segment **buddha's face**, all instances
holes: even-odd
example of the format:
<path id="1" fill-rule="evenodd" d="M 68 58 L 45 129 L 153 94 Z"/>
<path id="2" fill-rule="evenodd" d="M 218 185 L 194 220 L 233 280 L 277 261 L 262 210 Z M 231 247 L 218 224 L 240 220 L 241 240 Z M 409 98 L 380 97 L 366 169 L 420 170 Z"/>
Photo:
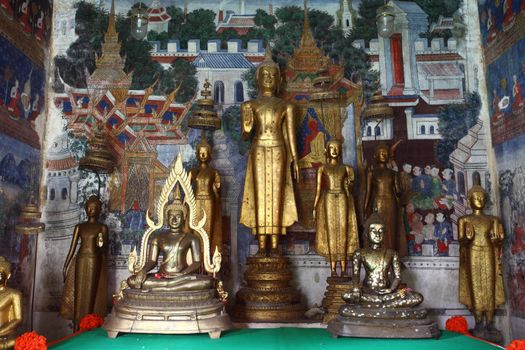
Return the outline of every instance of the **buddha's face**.
<path id="1" fill-rule="evenodd" d="M 101 209 L 99 204 L 93 201 L 89 201 L 86 205 L 86 213 L 88 217 L 98 217 L 99 214 Z"/>
<path id="2" fill-rule="evenodd" d="M 200 146 L 198 149 L 197 153 L 197 157 L 200 162 L 208 162 L 210 158 L 210 151 L 208 147 L 204 146 Z"/>
<path id="3" fill-rule="evenodd" d="M 260 69 L 258 76 L 258 83 L 260 88 L 264 90 L 271 91 L 276 91 L 279 81 L 279 72 L 277 66 L 265 66 Z"/>
<path id="4" fill-rule="evenodd" d="M 388 149 L 383 147 L 380 147 L 376 152 L 376 158 L 378 162 L 382 163 L 386 163 L 388 160 Z"/>
<path id="5" fill-rule="evenodd" d="M 174 209 L 175 210 L 169 210 L 167 215 L 167 219 L 169 227 L 172 229 L 180 229 L 183 227 L 184 223 L 184 215 L 182 211 Z"/>
<path id="6" fill-rule="evenodd" d="M 480 191 L 474 191 L 476 192 L 472 192 L 469 198 L 470 204 L 473 209 L 482 209 L 485 207 L 486 199 L 486 195 L 484 192 Z"/>
<path id="7" fill-rule="evenodd" d="M 371 224 L 369 227 L 369 232 L 368 234 L 370 242 L 375 244 L 379 244 L 383 241 L 384 233 L 384 226 L 383 224 L 375 223 L 376 224 Z"/>
<path id="8" fill-rule="evenodd" d="M 333 142 L 328 144 L 328 156 L 332 159 L 336 159 L 339 157 L 340 153 L 340 146 L 337 142 Z"/>

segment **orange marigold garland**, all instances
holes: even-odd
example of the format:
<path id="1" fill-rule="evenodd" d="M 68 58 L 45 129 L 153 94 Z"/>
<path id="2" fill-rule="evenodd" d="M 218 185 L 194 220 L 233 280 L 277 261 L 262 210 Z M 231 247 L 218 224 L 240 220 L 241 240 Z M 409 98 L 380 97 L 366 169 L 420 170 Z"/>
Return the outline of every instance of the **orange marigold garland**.
<path id="1" fill-rule="evenodd" d="M 470 334 L 468 328 L 468 324 L 466 320 L 463 316 L 456 316 L 449 318 L 446 322 L 446 330 L 456 332 L 467 335 Z"/>
<path id="2" fill-rule="evenodd" d="M 509 350 L 525 350 L 525 340 L 513 340 L 508 346 L 506 349 Z"/>
<path id="3" fill-rule="evenodd" d="M 18 337 L 15 341 L 14 350 L 47 350 L 47 341 L 45 337 L 40 335 L 34 331 L 30 332 L 27 332 Z"/>
<path id="4" fill-rule="evenodd" d="M 100 327 L 103 325 L 104 321 L 99 315 L 95 314 L 88 314 L 81 319 L 80 324 L 79 326 L 81 331 L 91 330 L 91 329 Z"/>

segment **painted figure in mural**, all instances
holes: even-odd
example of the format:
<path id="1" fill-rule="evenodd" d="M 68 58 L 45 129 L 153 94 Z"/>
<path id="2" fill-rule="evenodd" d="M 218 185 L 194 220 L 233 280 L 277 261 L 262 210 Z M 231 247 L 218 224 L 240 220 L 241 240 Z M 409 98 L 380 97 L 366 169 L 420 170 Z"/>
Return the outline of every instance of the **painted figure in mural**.
<path id="1" fill-rule="evenodd" d="M 220 193 L 221 185 L 221 177 L 217 170 L 209 165 L 211 158 L 211 147 L 204 137 L 197 146 L 196 157 L 200 164 L 190 171 L 196 202 L 198 216 L 203 210 L 206 214 L 206 222 L 204 228 L 207 233 L 210 240 L 210 247 L 211 255 L 217 249 L 222 253 L 222 224 L 221 201 Z"/>
<path id="2" fill-rule="evenodd" d="M 448 256 L 449 252 L 449 245 L 453 239 L 453 232 L 451 222 L 447 221 L 445 216 L 443 212 L 438 212 L 436 215 L 437 224 L 435 224 L 435 231 L 434 235 L 436 239 L 437 251 L 437 256 Z"/>
<path id="3" fill-rule="evenodd" d="M 350 304 L 359 304 L 370 307 L 382 307 L 386 308 L 407 307 L 417 306 L 423 302 L 423 295 L 408 288 L 400 288 L 401 282 L 401 266 L 399 254 L 394 250 L 383 247 L 383 241 L 386 235 L 386 224 L 378 214 L 374 213 L 369 217 L 365 223 L 365 231 L 367 235 L 367 242 L 366 247 L 358 250 L 354 253 L 352 264 L 353 268 L 352 285 L 352 289 L 342 295 L 343 299 Z M 361 268 L 364 268 L 365 274 L 364 280 L 361 283 L 360 274 Z M 388 275 L 393 274 L 394 279 L 391 282 Z"/>
<path id="4" fill-rule="evenodd" d="M 7 282 L 11 275 L 11 264 L 4 257 L 0 256 L 0 349 L 11 349 L 14 345 L 14 333 L 22 321 L 22 294 L 17 290 L 7 287 Z"/>
<path id="5" fill-rule="evenodd" d="M 461 217 L 458 221 L 458 231 L 460 246 L 459 291 L 459 301 L 474 313 L 476 324 L 474 332 L 494 331 L 494 309 L 505 301 L 501 271 L 500 256 L 501 244 L 504 238 L 503 226 L 498 218 L 484 214 L 483 210 L 487 201 L 487 194 L 481 186 L 475 184 L 467 193 L 467 203 L 473 210 L 472 214 Z M 482 324 L 485 318 L 485 325 Z"/>
<path id="6" fill-rule="evenodd" d="M 425 215 L 424 220 L 425 224 L 423 228 L 422 233 L 424 236 L 425 241 L 433 241 L 434 239 L 435 226 L 434 223 L 435 219 L 435 215 L 434 214 L 430 212 Z"/>
<path id="7" fill-rule="evenodd" d="M 341 269 L 341 276 L 347 276 L 347 260 L 359 246 L 357 221 L 352 191 L 352 185 L 355 179 L 352 167 L 341 163 L 341 153 L 342 145 L 340 141 L 333 139 L 327 143 L 326 154 L 327 160 L 326 164 L 319 167 L 317 171 L 317 189 L 314 204 L 313 216 L 316 222 L 316 252 L 329 260 L 333 277 L 337 276 L 337 263 L 339 262 Z"/>
<path id="8" fill-rule="evenodd" d="M 8 105 L 7 103 L 7 108 L 9 112 L 11 112 L 12 117 L 18 119 L 20 115 L 20 111 L 19 104 L 21 98 L 19 90 L 19 81 L 17 80 L 16 79 L 15 84 L 11 89 L 10 92 L 10 99 Z"/>
<path id="9" fill-rule="evenodd" d="M 493 89 L 492 109 L 493 116 L 492 117 L 492 122 L 494 123 L 498 121 L 502 116 L 502 113 L 500 109 L 500 102 L 501 100 L 497 93 L 497 89 Z"/>
<path id="10" fill-rule="evenodd" d="M 513 110 L 516 110 L 522 107 L 525 103 L 522 96 L 523 90 L 517 78 L 517 75 L 513 74 L 513 83 L 514 81 L 513 88 L 513 99 L 514 101 L 512 106 Z"/>
<path id="11" fill-rule="evenodd" d="M 398 232 L 401 220 L 398 205 L 399 186 L 397 173 L 386 166 L 389 159 L 389 147 L 385 144 L 379 144 L 375 151 L 376 166 L 367 170 L 367 182 L 365 200 L 364 205 L 365 213 L 369 216 L 376 211 L 385 223 L 384 246 L 388 249 L 394 249 L 398 251 L 401 256 L 407 256 L 406 236 L 403 231 Z"/>
<path id="12" fill-rule="evenodd" d="M 292 183 L 291 164 L 297 181 L 299 181 L 299 174 L 293 104 L 287 102 L 277 96 L 281 81 L 280 68 L 271 58 L 271 49 L 267 47 L 265 59 L 257 68 L 256 78 L 259 94 L 258 98 L 241 104 L 241 125 L 243 138 L 247 139 L 254 133 L 252 142 L 248 157 L 240 219 L 240 223 L 251 228 L 253 233 L 258 237 L 259 249 L 257 256 L 266 256 L 266 244 L 267 236 L 271 237 L 270 255 L 275 256 L 279 255 L 278 247 L 279 235 L 286 233 L 286 227 L 291 226 L 298 218 Z"/>
<path id="13" fill-rule="evenodd" d="M 306 136 L 304 150 L 304 155 L 301 155 L 299 162 L 299 166 L 302 168 L 312 167 L 315 165 L 323 164 L 326 158 L 325 153 L 325 147 L 326 137 L 324 132 L 318 130 L 318 121 L 310 117 L 308 122 L 309 134 Z"/>
<path id="14" fill-rule="evenodd" d="M 212 279 L 207 276 L 196 275 L 201 265 L 202 260 L 200 240 L 196 235 L 185 230 L 185 226 L 187 215 L 187 209 L 180 199 L 180 193 L 177 189 L 174 201 L 165 208 L 165 216 L 169 230 L 152 235 L 147 242 L 147 254 L 144 266 L 139 272 L 129 277 L 127 281 L 129 287 L 136 289 L 163 291 L 184 291 L 208 289 L 212 288 Z M 162 254 L 162 261 L 156 273 L 148 273 L 157 266 Z M 186 257 L 191 254 L 191 262 L 189 265 Z"/>
<path id="15" fill-rule="evenodd" d="M 122 177 L 120 171 L 117 168 L 111 175 L 109 181 L 109 193 L 108 210 L 111 212 L 116 211 L 120 211 L 122 202 Z"/>
<path id="16" fill-rule="evenodd" d="M 411 172 L 412 174 L 412 165 L 407 163 L 405 163 L 402 167 L 402 171 L 398 174 L 399 180 L 400 191 L 402 195 L 404 195 L 412 192 L 412 188 L 411 183 L 412 177 Z"/>
<path id="17" fill-rule="evenodd" d="M 29 5 L 30 7 L 30 1 L 28 0 L 23 0 L 19 8 L 19 15 L 18 20 L 23 29 L 26 33 L 30 33 L 32 32 L 31 23 L 31 19 Z"/>
<path id="18" fill-rule="evenodd" d="M 430 178 L 427 174 L 423 174 L 420 166 L 414 166 L 413 169 L 412 190 L 415 194 L 412 200 L 416 207 L 422 209 L 432 209 L 434 201 L 432 197 L 432 182 Z"/>
<path id="19" fill-rule="evenodd" d="M 85 315 L 94 313 L 104 317 L 107 311 L 107 274 L 106 257 L 108 250 L 108 226 L 97 221 L 101 210 L 101 203 L 97 196 L 92 196 L 84 203 L 87 216 L 87 221 L 76 225 L 74 231 L 70 247 L 64 264 L 63 273 L 65 284 L 60 313 L 64 318 L 73 320 L 75 331 L 79 326 L 79 322 Z M 76 250 L 80 238 L 80 246 L 77 255 L 73 257 Z"/>
<path id="20" fill-rule="evenodd" d="M 13 15 L 13 11 L 12 0 L 0 0 L 0 6 L 5 12 L 8 16 L 12 16 Z"/>
<path id="21" fill-rule="evenodd" d="M 507 30 L 513 25 L 515 17 L 512 6 L 512 0 L 503 0 L 503 19 L 502 23 L 504 31 L 505 30 Z"/>

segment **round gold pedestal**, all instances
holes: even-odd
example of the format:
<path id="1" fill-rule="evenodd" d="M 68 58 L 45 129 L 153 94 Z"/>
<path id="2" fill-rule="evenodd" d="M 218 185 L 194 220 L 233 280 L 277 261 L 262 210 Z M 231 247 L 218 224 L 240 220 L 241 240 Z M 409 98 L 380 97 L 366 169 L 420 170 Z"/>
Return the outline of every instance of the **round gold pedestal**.
<path id="1" fill-rule="evenodd" d="M 208 333 L 212 339 L 220 336 L 221 332 L 233 328 L 230 319 L 226 313 L 222 302 L 215 298 L 215 289 L 210 289 L 191 291 L 165 292 L 157 291 L 144 291 L 136 289 L 126 289 L 123 294 L 123 298 L 116 302 L 111 313 L 106 319 L 104 325 L 109 337 L 114 338 L 119 333 L 151 333 L 174 334 Z"/>
<path id="2" fill-rule="evenodd" d="M 346 303 L 342 298 L 342 294 L 349 290 L 351 287 L 351 277 L 327 277 L 327 283 L 328 283 L 324 298 L 322 302 L 322 307 L 326 310 L 326 314 L 323 318 L 323 323 L 328 323 L 332 320 L 338 315 L 340 307 Z"/>
<path id="3" fill-rule="evenodd" d="M 247 286 L 240 289 L 236 296 L 237 303 L 233 312 L 235 318 L 250 321 L 262 322 L 291 321 L 300 320 L 303 316 L 305 311 L 304 307 L 300 304 L 300 294 L 296 289 L 290 286 L 292 275 L 288 265 L 288 259 L 284 257 L 280 256 L 278 257 L 249 257 L 247 264 L 248 268 L 244 276 L 247 284 Z"/>

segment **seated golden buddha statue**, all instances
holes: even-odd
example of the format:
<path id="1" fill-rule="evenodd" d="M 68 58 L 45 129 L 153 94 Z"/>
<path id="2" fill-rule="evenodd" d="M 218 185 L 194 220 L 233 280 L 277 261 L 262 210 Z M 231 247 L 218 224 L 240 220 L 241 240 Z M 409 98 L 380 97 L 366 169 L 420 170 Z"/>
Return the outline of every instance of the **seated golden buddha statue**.
<path id="1" fill-rule="evenodd" d="M 341 296 L 347 303 L 339 309 L 339 316 L 329 323 L 328 330 L 335 336 L 369 337 L 380 338 L 428 338 L 438 336 L 437 325 L 427 318 L 427 311 L 417 306 L 425 300 L 421 294 L 406 287 L 402 287 L 400 259 L 396 251 L 382 247 L 385 229 L 385 225 L 378 213 L 373 213 L 364 224 L 367 235 L 367 247 L 357 250 L 353 256 L 353 265 L 352 288 Z M 360 274 L 361 268 L 364 268 L 365 275 L 361 283 Z M 391 274 L 393 279 L 389 280 Z"/>
<path id="2" fill-rule="evenodd" d="M 11 264 L 5 258 L 0 256 L 0 349 L 11 349 L 14 345 L 14 334 L 16 329 L 22 321 L 21 293 L 19 291 L 7 287 L 7 282 L 11 275 Z"/>
<path id="3" fill-rule="evenodd" d="M 208 333 L 213 338 L 219 337 L 221 332 L 232 327 L 229 317 L 225 311 L 223 301 L 227 296 L 222 287 L 221 281 L 216 280 L 215 275 L 220 270 L 221 256 L 217 249 L 212 258 L 210 254 L 210 241 L 205 230 L 206 213 L 196 214 L 196 201 L 192 190 L 190 177 L 182 165 L 180 154 L 172 168 L 158 200 L 156 209 L 158 222 L 154 222 L 147 212 L 146 217 L 148 227 L 142 238 L 140 256 L 134 249 L 129 258 L 128 267 L 132 274 L 126 281 L 122 281 L 120 293 L 115 297 L 116 301 L 113 308 L 104 325 L 109 337 L 115 337 L 119 332 L 134 333 L 162 333 L 169 334 Z M 209 275 L 199 274 L 202 265 Z M 179 185 L 184 192 L 184 203 L 182 200 Z M 162 229 L 166 220 L 168 230 Z M 175 197 L 168 206 L 170 196 Z M 150 273 L 159 265 L 156 272 Z M 202 218 L 197 223 L 197 217 Z"/>
<path id="4" fill-rule="evenodd" d="M 186 213 L 186 209 L 178 198 L 166 208 L 166 217 L 169 231 L 164 231 L 152 236 L 147 245 L 147 261 L 141 270 L 127 279 L 128 285 L 132 288 L 145 290 L 176 291 L 206 289 L 213 287 L 212 278 L 195 274 L 199 269 L 202 261 L 201 254 L 200 241 L 194 233 L 184 231 Z M 152 274 L 147 273 L 156 267 L 161 254 L 163 258 L 156 273 Z M 191 254 L 191 265 L 187 261 L 188 253 Z"/>

